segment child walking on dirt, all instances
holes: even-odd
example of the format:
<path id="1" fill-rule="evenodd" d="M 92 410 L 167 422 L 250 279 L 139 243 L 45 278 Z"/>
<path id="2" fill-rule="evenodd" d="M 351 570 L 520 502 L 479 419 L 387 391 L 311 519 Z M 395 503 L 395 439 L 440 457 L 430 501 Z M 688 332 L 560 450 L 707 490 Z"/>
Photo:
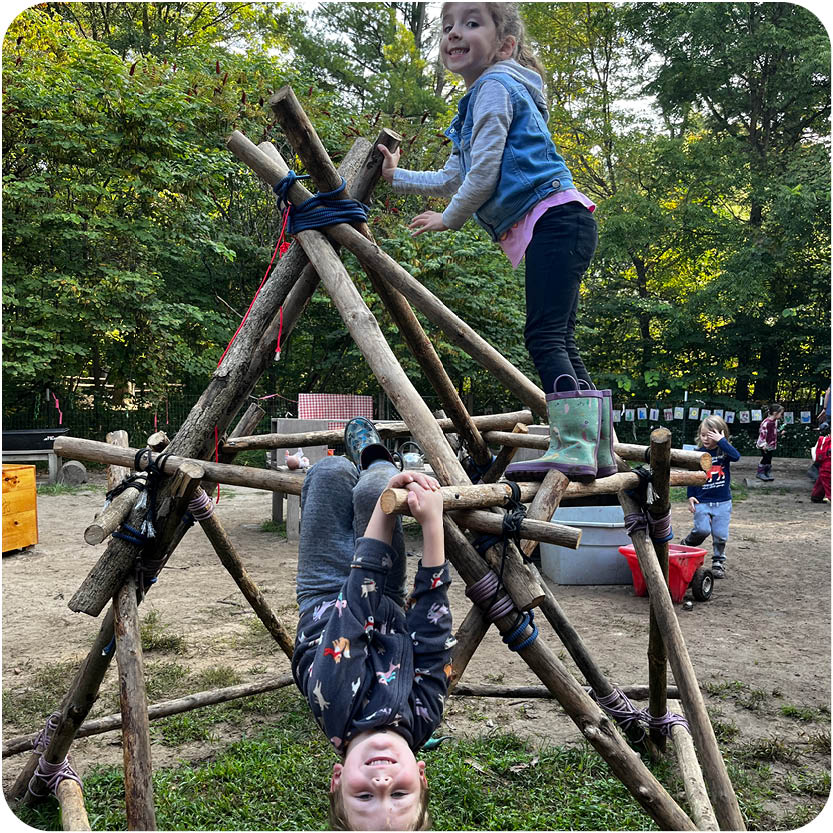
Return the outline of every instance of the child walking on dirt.
<path id="1" fill-rule="evenodd" d="M 755 446 L 761 450 L 762 456 L 757 469 L 756 477 L 766 482 L 775 480 L 771 473 L 773 454 L 777 447 L 779 432 L 783 427 L 779 427 L 778 423 L 783 417 L 785 410 L 780 403 L 771 403 L 768 409 L 768 416 L 760 423 L 759 436 Z"/>
<path id="2" fill-rule="evenodd" d="M 437 481 L 418 471 L 398 471 L 371 421 L 357 417 L 345 426 L 346 457 L 327 457 L 310 468 L 303 485 L 297 583 L 299 619 L 292 669 L 296 683 L 308 701 L 314 717 L 343 761 L 334 764 L 330 790 L 330 822 L 333 829 L 376 830 L 426 829 L 428 823 L 426 766 L 414 754 L 428 739 L 442 718 L 452 638 L 447 588 L 450 580 L 444 553 L 441 495 Z M 424 544 L 412 591 L 405 605 L 405 551 L 400 517 L 383 513 L 378 498 L 386 488 L 407 488 L 409 510 L 422 526 Z"/>
<path id="3" fill-rule="evenodd" d="M 694 517 L 694 528 L 680 541 L 682 545 L 697 547 L 710 535 L 712 536 L 713 553 L 711 570 L 715 579 L 725 578 L 725 549 L 728 538 L 732 507 L 730 463 L 738 461 L 741 455 L 728 441 L 728 426 L 721 417 L 709 416 L 701 422 L 698 431 L 699 444 L 698 451 L 707 451 L 713 456 L 708 481 L 700 486 L 689 486 L 687 491 L 689 508 Z"/>
<path id="4" fill-rule="evenodd" d="M 414 235 L 460 228 L 472 216 L 505 251 L 514 268 L 526 257 L 526 345 L 539 374 L 548 400 L 551 446 L 542 458 L 509 465 L 507 477 L 543 477 L 552 467 L 579 480 L 616 473 L 612 449 L 612 412 L 610 392 L 596 391 L 579 353 L 575 338 L 580 283 L 598 245 L 593 202 L 576 189 L 570 170 L 554 146 L 548 127 L 541 66 L 525 41 L 525 29 L 516 3 L 452 3 L 442 5 L 440 56 L 446 68 L 462 77 L 468 88 L 446 133 L 454 147 L 442 171 L 421 172 L 398 169 L 399 153 L 378 145 L 383 157 L 382 176 L 399 192 L 451 198 L 444 212 L 424 211 L 409 223 Z"/>

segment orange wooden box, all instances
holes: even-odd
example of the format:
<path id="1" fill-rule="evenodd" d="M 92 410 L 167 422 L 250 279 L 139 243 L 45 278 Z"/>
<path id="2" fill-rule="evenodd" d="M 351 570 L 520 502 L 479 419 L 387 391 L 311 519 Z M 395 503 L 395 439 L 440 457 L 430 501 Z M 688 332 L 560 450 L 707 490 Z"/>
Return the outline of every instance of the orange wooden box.
<path id="1" fill-rule="evenodd" d="M 35 465 L 2 465 L 2 553 L 27 547 L 38 542 Z"/>

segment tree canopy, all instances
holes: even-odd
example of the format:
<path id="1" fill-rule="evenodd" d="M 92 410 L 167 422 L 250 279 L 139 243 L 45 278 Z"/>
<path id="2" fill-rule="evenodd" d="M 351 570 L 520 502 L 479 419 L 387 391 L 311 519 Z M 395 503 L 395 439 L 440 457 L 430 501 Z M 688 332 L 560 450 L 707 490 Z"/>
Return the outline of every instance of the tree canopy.
<path id="1" fill-rule="evenodd" d="M 11 23 L 3 41 L 3 387 L 20 401 L 47 388 L 66 390 L 89 378 L 95 395 L 119 406 L 131 385 L 156 398 L 173 389 L 201 390 L 262 279 L 281 226 L 272 194 L 225 150 L 224 139 L 237 128 L 256 141 L 273 140 L 292 165 L 299 165 L 268 108 L 268 96 L 291 83 L 333 157 L 339 160 L 358 134 L 372 139 L 382 125 L 403 133 L 403 167 L 439 168 L 450 150 L 442 133 L 464 88 L 437 63 L 437 7 L 419 3 L 162 3 L 46 3 L 26 10 Z M 811 397 L 830 383 L 830 41 L 821 23 L 806 9 L 789 3 L 717 3 L 522 3 L 531 40 L 546 70 L 551 132 L 582 190 L 597 203 L 601 243 L 582 290 L 578 338 L 596 383 L 614 388 L 619 398 L 662 399 L 689 390 L 736 401 Z M 384 248 L 526 373 L 536 378 L 523 345 L 523 277 L 472 222 L 459 231 L 410 238 L 405 220 L 434 201 L 393 195 L 381 182 L 370 218 Z M 377 385 L 325 295 L 315 296 L 280 363 L 268 370 L 261 388 L 294 399 L 299 391 L 376 393 Z M 466 355 L 432 331 L 449 375 L 478 411 L 517 404 Z M 418 388 L 430 399 L 431 391 L 356 266 L 349 267 Z"/>

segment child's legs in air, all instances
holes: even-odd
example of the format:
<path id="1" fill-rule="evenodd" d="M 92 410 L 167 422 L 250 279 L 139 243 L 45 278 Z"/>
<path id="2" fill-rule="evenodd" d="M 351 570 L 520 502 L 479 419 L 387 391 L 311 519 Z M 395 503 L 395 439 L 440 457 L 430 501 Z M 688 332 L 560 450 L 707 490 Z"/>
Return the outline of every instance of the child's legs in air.
<path id="1" fill-rule="evenodd" d="M 581 280 L 592 259 L 597 243 L 596 223 L 589 211 L 578 202 L 551 207 L 536 223 L 534 233 L 526 252 L 526 303 L 527 317 L 525 331 L 526 346 L 540 375 L 544 392 L 551 393 L 556 378 L 564 373 L 592 384 L 579 354 L 574 335 Z"/>
<path id="2" fill-rule="evenodd" d="M 359 480 L 357 468 L 345 457 L 326 457 L 309 469 L 302 488 L 301 499 L 301 516 L 296 595 L 301 614 L 323 596 L 335 597 L 348 575 L 355 548 L 353 525 L 353 490 Z"/>
<path id="3" fill-rule="evenodd" d="M 682 541 L 683 545 L 695 547 L 699 546 L 711 533 L 711 525 L 709 509 L 709 505 L 705 503 L 697 503 L 694 508 L 694 527 Z"/>
<path id="4" fill-rule="evenodd" d="M 399 470 L 391 463 L 384 460 L 378 460 L 360 473 L 358 482 L 353 490 L 353 529 L 356 540 L 363 535 L 380 494 L 383 492 L 388 482 Z M 385 594 L 391 597 L 399 606 L 404 606 L 406 593 L 405 588 L 406 559 L 401 516 L 397 516 L 392 537 L 392 546 L 396 555 L 386 583 Z"/>

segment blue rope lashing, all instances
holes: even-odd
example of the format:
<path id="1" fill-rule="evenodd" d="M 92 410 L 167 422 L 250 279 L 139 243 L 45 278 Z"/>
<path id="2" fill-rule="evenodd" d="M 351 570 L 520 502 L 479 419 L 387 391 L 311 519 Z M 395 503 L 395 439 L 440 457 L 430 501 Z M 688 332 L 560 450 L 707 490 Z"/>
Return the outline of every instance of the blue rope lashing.
<path id="1" fill-rule="evenodd" d="M 340 223 L 365 222 L 368 217 L 368 206 L 355 199 L 341 199 L 337 196 L 346 188 L 346 182 L 343 177 L 339 188 L 326 192 L 320 192 L 299 205 L 292 205 L 287 224 L 286 232 L 292 234 L 309 229 L 319 228 Z M 309 178 L 307 174 L 300 176 L 289 170 L 285 178 L 272 187 L 276 194 L 279 208 L 287 208 L 291 205 L 287 192 L 297 180 Z"/>
<path id="2" fill-rule="evenodd" d="M 119 529 L 113 533 L 113 537 L 121 539 L 140 547 L 144 547 L 148 541 L 147 537 L 130 525 L 123 523 Z"/>
<path id="3" fill-rule="evenodd" d="M 534 642 L 537 637 L 539 632 L 537 627 L 534 623 L 534 615 L 532 610 L 521 613 L 519 621 L 509 634 L 503 637 L 503 642 L 513 651 L 518 652 L 524 649 Z M 515 643 L 515 640 L 519 638 L 523 632 L 528 626 L 532 626 L 532 633 L 519 643 Z"/>

